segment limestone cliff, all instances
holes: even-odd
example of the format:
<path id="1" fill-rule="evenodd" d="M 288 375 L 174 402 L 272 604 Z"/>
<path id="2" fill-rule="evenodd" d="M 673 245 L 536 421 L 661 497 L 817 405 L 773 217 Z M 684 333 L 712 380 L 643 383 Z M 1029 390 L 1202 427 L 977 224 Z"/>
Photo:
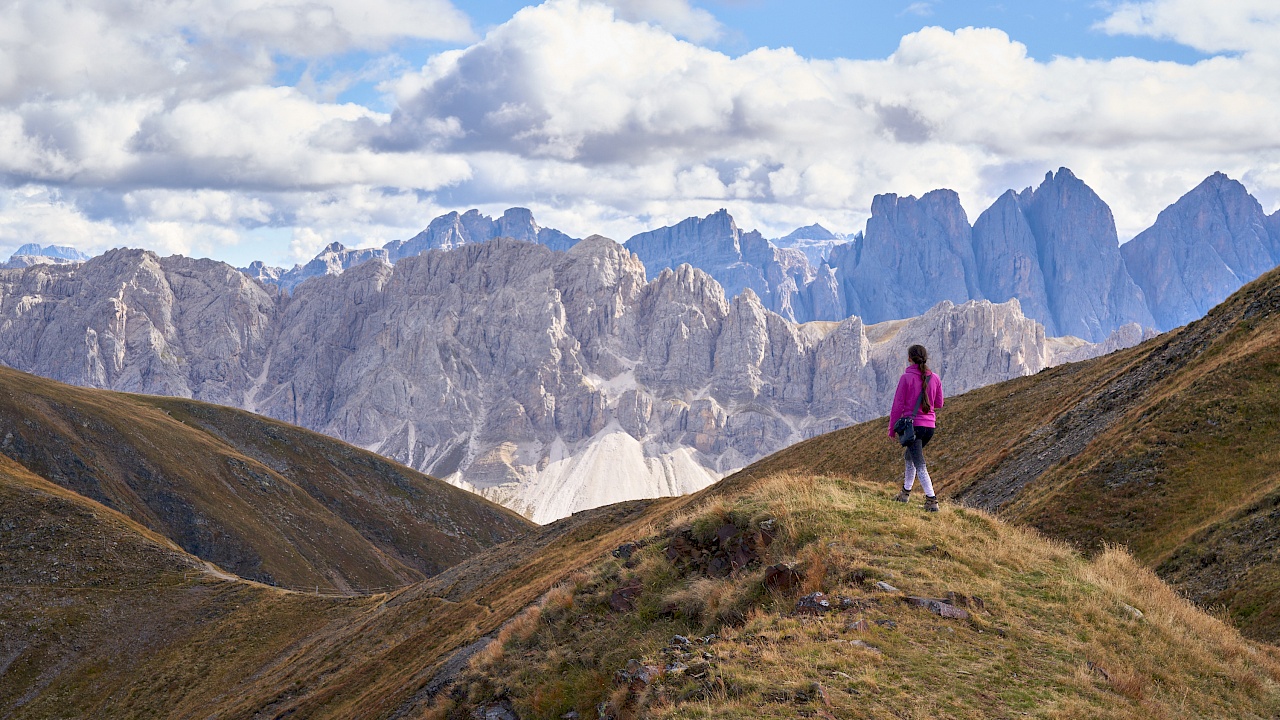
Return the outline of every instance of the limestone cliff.
<path id="1" fill-rule="evenodd" d="M 471 488 L 543 522 L 604 503 L 697 490 L 727 472 L 805 437 L 884 414 L 910 343 L 925 343 L 949 394 L 1035 371 L 1055 362 L 1063 349 L 1084 356 L 1091 345 L 1053 341 L 1013 303 L 942 302 L 916 318 L 866 325 L 860 319 L 796 324 L 771 311 L 750 288 L 730 300 L 712 276 L 684 264 L 648 280 L 641 259 L 611 240 L 596 236 L 560 253 L 538 244 L 502 239 L 407 257 L 394 265 L 369 261 L 338 275 L 320 275 L 298 286 L 292 295 L 278 294 L 222 263 L 116 250 L 78 266 L 46 266 L 0 272 L 0 360 L 8 365 L 81 385 L 189 397 L 235 405 L 333 435 Z"/>

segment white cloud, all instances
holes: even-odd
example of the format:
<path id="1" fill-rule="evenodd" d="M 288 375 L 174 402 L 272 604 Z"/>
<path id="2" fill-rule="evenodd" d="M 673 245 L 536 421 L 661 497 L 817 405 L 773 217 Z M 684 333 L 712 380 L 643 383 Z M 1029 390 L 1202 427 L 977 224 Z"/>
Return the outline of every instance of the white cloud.
<path id="1" fill-rule="evenodd" d="M 105 97 L 152 92 L 171 92 L 182 95 L 204 95 L 217 90 L 268 81 L 275 70 L 272 54 L 306 57 L 324 56 L 356 49 L 381 49 L 400 39 L 464 41 L 473 35 L 468 19 L 447 0 L 189 0 L 158 2 L 147 0 L 79 0 L 75 2 L 48 2 L 44 0 L 9 0 L 0 5 L 0 102 L 13 102 L 19 99 L 87 93 Z"/>
<path id="2" fill-rule="evenodd" d="M 738 199 L 743 212 L 787 219 L 817 213 L 845 219 L 844 229 L 855 230 L 876 192 L 921 193 L 940 186 L 957 189 L 973 216 L 1007 187 L 1033 182 L 1062 164 L 1074 168 L 1114 206 L 1123 234 L 1137 232 L 1162 208 L 1213 170 L 1271 178 L 1280 164 L 1280 131 L 1272 120 L 1280 110 L 1280 81 L 1262 57 L 1218 58 L 1191 66 L 1131 59 L 1037 61 L 1001 30 L 926 28 L 903 38 L 897 51 L 885 61 L 812 61 L 787 50 L 763 49 L 735 58 L 679 40 L 657 28 L 625 23 L 592 3 L 555 0 L 525 11 L 471 48 L 439 59 L 401 85 L 401 106 L 387 130 L 398 147 L 422 146 L 467 157 L 476 174 L 464 185 L 483 197 L 521 198 L 551 189 L 570 204 L 583 197 L 639 217 L 693 204 L 707 211 L 706 198 Z M 789 212 L 759 210 L 772 204 L 794 208 Z"/>
<path id="3" fill-rule="evenodd" d="M 899 14 L 900 16 L 909 14 L 921 17 L 927 17 L 933 15 L 933 3 L 929 2 L 913 2 L 903 9 Z"/>
<path id="4" fill-rule="evenodd" d="M 0 24 L 0 175 L 10 183 L 0 214 L 0 245 L 60 241 L 94 251 L 116 244 L 146 244 L 247 260 L 246 252 L 286 265 L 335 240 L 354 247 L 408 237 L 442 211 L 475 207 L 492 214 L 515 204 L 532 208 L 541 224 L 581 236 L 597 232 L 623 240 L 635 231 L 728 207 L 742 225 L 776 235 L 815 221 L 848 233 L 862 228 L 874 193 L 920 194 L 941 186 L 957 189 L 972 219 L 1005 189 L 1038 182 L 1047 170 L 1070 166 L 1113 207 L 1123 239 L 1150 224 L 1157 212 L 1215 169 L 1244 180 L 1272 210 L 1280 195 L 1280 75 L 1262 40 L 1241 41 L 1250 51 L 1189 65 L 1133 59 L 1037 61 L 1001 30 L 926 28 L 903 38 L 893 55 L 882 60 L 811 60 L 787 49 L 759 49 L 735 58 L 677 37 L 700 37 L 670 18 L 702 11 L 689 4 L 554 0 L 524 10 L 468 48 L 444 52 L 381 86 L 396 103 L 391 113 L 331 101 L 333 89 L 271 87 L 272 52 L 321 53 L 388 42 L 396 27 L 355 17 L 341 2 L 312 17 L 299 4 L 237 1 L 248 15 L 219 26 L 207 0 L 189 0 L 193 27 L 211 27 L 207 41 L 174 34 L 172 21 L 143 18 L 136 38 L 110 12 L 141 14 L 138 3 L 102 1 L 47 11 L 75 26 L 50 37 L 55 48 L 96 27 L 122 59 L 118 69 L 89 67 L 86 53 L 36 69 L 46 54 L 22 45 L 41 16 L 29 2 L 9 3 L 0 15 L 24 8 L 20 25 Z M 1123 32 L 1168 33 L 1190 43 L 1190 30 L 1167 19 L 1179 2 L 1143 4 L 1143 19 Z M 1257 16 L 1224 14 L 1216 34 L 1274 32 Z M 406 13 L 453 7 L 443 3 L 386 0 L 384 6 Z M 404 32 L 469 33 L 464 20 L 444 27 L 420 23 Z M 395 64 L 386 57 L 372 59 L 384 71 Z M 1107 21 L 1121 23 L 1128 4 Z"/>
<path id="5" fill-rule="evenodd" d="M 660 26 L 675 35 L 697 42 L 704 42 L 718 39 L 722 34 L 723 28 L 713 15 L 705 10 L 693 7 L 687 0 L 598 0 L 604 4 L 613 7 L 621 19 L 636 22 L 650 22 Z"/>
<path id="6" fill-rule="evenodd" d="M 1232 0 L 1228 2 L 1211 2 L 1204 0 L 1156 0 L 1145 2 L 1121 2 L 1098 27 L 1108 33 L 1144 36 L 1175 41 L 1208 53 L 1229 52 L 1260 52 L 1274 55 L 1280 51 L 1280 4 L 1272 0 Z"/>

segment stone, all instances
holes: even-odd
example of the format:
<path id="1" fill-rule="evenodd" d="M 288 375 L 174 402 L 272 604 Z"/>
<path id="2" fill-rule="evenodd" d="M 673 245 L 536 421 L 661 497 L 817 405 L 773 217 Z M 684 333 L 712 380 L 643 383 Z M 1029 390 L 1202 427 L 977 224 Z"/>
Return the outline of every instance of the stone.
<path id="1" fill-rule="evenodd" d="M 623 670 L 616 673 L 615 680 L 620 684 L 629 684 L 634 687 L 638 686 L 642 687 L 651 684 L 662 677 L 664 673 L 664 669 L 658 666 L 646 664 L 637 659 L 630 659 Z"/>
<path id="2" fill-rule="evenodd" d="M 847 631 L 860 632 L 867 632 L 870 628 L 870 626 L 865 619 L 858 619 L 860 620 L 846 624 L 845 628 Z"/>
<path id="3" fill-rule="evenodd" d="M 1125 612 L 1135 619 L 1140 620 L 1145 617 L 1144 613 L 1138 609 L 1130 605 L 1121 603 Z"/>
<path id="4" fill-rule="evenodd" d="M 635 582 L 627 584 L 614 590 L 610 595 L 609 604 L 610 609 L 618 613 L 625 613 L 634 610 L 635 606 L 635 600 L 642 594 L 642 587 L 636 580 Z"/>
<path id="5" fill-rule="evenodd" d="M 481 706 L 476 709 L 474 716 L 480 720 L 520 720 L 519 716 L 506 701 L 497 703 L 493 703 Z"/>
<path id="6" fill-rule="evenodd" d="M 625 543 L 612 551 L 612 556 L 619 559 L 628 560 L 641 548 L 635 543 Z"/>
<path id="7" fill-rule="evenodd" d="M 878 619 L 872 622 L 877 625 L 889 629 L 897 629 L 897 623 L 890 619 Z"/>
<path id="8" fill-rule="evenodd" d="M 831 604 L 828 597 L 823 593 L 819 591 L 804 596 L 797 600 L 796 605 L 796 612 L 803 614 L 812 614 L 819 615 L 831 611 Z"/>
<path id="9" fill-rule="evenodd" d="M 763 580 L 764 587 L 778 592 L 787 593 L 797 588 L 802 584 L 804 577 L 800 572 L 790 565 L 780 563 L 766 568 Z"/>
<path id="10" fill-rule="evenodd" d="M 876 581 L 875 587 L 879 590 L 886 593 L 896 593 L 900 592 L 897 588 L 884 581 Z"/>
<path id="11" fill-rule="evenodd" d="M 945 600 L 939 599 L 909 596 L 904 598 L 905 602 L 914 606 L 924 608 L 942 617 L 950 619 L 967 619 L 969 615 L 968 611 L 954 606 L 950 604 Z"/>

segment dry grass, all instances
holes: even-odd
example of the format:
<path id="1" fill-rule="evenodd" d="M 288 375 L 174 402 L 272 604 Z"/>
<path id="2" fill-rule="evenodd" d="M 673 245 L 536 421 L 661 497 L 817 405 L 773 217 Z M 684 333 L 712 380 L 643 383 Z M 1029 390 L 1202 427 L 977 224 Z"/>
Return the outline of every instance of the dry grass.
<path id="1" fill-rule="evenodd" d="M 728 518 L 775 517 L 781 533 L 760 563 L 790 562 L 806 574 L 803 592 L 819 590 L 852 606 L 818 617 L 794 612 L 795 597 L 762 590 L 758 568 L 723 579 L 681 575 L 665 560 L 663 542 L 651 544 L 633 569 L 609 558 L 565 587 L 555 602 L 573 610 L 542 618 L 531 635 L 505 640 L 506 651 L 469 676 L 465 703 L 452 717 L 501 691 L 529 718 L 555 718 L 573 709 L 589 719 L 602 701 L 619 717 L 741 718 L 810 716 L 907 718 L 1032 716 L 1057 718 L 1270 717 L 1280 711 L 1280 658 L 1184 600 L 1121 550 L 1113 548 L 1088 561 L 1066 545 L 976 511 L 946 505 L 936 516 L 889 502 L 887 493 L 853 481 L 784 474 L 761 480 L 748 491 L 690 503 L 671 528 L 721 524 Z M 966 621 L 945 620 L 873 588 L 882 579 L 910 594 L 937 597 L 952 592 L 981 597 L 985 608 Z M 613 680 L 631 658 L 660 667 L 681 661 L 691 668 L 646 685 Z M 646 590 L 630 614 L 608 611 L 607 600 L 614 587 L 639 579 Z M 678 633 L 695 639 L 688 656 L 670 651 L 671 638 Z M 696 638 L 715 632 L 718 638 L 701 645 Z M 1141 609 L 1140 620 L 1124 606 Z"/>

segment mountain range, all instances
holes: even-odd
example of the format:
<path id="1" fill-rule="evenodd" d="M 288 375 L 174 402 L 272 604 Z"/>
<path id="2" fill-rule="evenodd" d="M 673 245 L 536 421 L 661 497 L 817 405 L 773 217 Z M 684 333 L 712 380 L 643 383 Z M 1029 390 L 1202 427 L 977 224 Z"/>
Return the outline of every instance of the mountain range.
<path id="1" fill-rule="evenodd" d="M 751 287 L 770 309 L 798 322 L 841 319 L 855 315 L 870 323 L 915 316 L 944 300 L 958 303 L 984 299 L 999 303 L 1016 297 L 1024 313 L 1044 325 L 1048 334 L 1080 337 L 1097 343 L 1128 322 L 1167 331 L 1192 320 L 1280 260 L 1280 210 L 1268 217 L 1243 185 L 1216 172 L 1162 213 L 1154 225 L 1121 247 L 1111 211 L 1096 193 L 1066 168 L 1048 174 L 1039 187 L 1004 193 L 970 225 L 955 191 L 936 190 L 920 196 L 878 195 L 873 201 L 866 230 L 847 242 L 830 244 L 817 267 L 799 261 L 793 250 L 763 241 L 757 233 L 741 233 L 724 212 L 635 236 L 626 242 L 651 272 L 683 262 L 702 268 L 728 288 Z M 791 236 L 820 234 L 806 227 Z"/>
<path id="2" fill-rule="evenodd" d="M 725 211 L 633 237 L 624 246 L 597 236 L 581 242 L 537 225 L 528 210 L 512 209 L 496 220 L 474 211 L 444 215 L 411 240 L 362 251 L 331 244 L 312 261 L 283 275 L 259 263 L 240 273 L 221 263 L 118 249 L 82 264 L 48 265 L 0 275 L 0 363 L 80 385 L 194 398 L 248 409 L 338 437 L 485 495 L 542 522 L 610 502 L 694 491 L 764 455 L 810 436 L 878 416 L 887 404 L 907 344 L 928 344 L 950 392 L 958 392 L 1133 345 L 1152 333 L 1146 297 L 1177 297 L 1186 315 L 1270 263 L 1274 222 L 1236 181 L 1215 174 L 1161 215 L 1153 229 L 1120 248 L 1106 204 L 1068 171 L 1061 170 L 1036 189 L 1006 193 L 970 227 L 953 191 L 936 191 L 921 197 L 878 196 L 865 234 L 832 246 L 816 271 L 801 250 L 777 247 L 755 232 L 742 232 Z M 1116 326 L 1096 343 L 1051 336 L 1064 325 L 1091 339 Z M 798 324 L 790 318 L 808 313 L 839 319 Z M 810 226 L 791 239 L 822 234 Z M 1179 318 L 1172 303 L 1159 317 Z"/>
<path id="3" fill-rule="evenodd" d="M 749 287 L 767 308 L 792 321 L 839 320 L 855 315 L 870 323 L 917 316 L 944 300 L 959 304 L 972 300 L 1018 300 L 1025 315 L 1040 322 L 1051 336 L 1076 336 L 1096 343 L 1130 322 L 1164 331 L 1194 320 L 1244 284 L 1280 263 L 1280 210 L 1268 216 L 1243 185 L 1221 173 L 1211 175 L 1159 215 L 1154 225 L 1120 246 L 1110 207 L 1069 169 L 1060 168 L 1037 187 L 1005 192 L 971 224 L 954 191 L 938 190 L 916 196 L 876 195 L 866 229 L 849 238 L 812 224 L 770 242 L 758 232 L 741 230 L 726 210 L 635 235 L 624 244 L 644 262 L 649 276 L 685 263 L 709 273 L 732 299 Z M 311 262 L 287 272 L 255 265 L 245 269 L 250 275 L 290 290 L 306 278 L 339 272 L 375 257 L 390 261 L 429 250 L 509 236 L 563 250 L 577 242 L 563 233 L 538 226 L 527 209 L 511 208 L 497 221 L 474 210 L 441 216 L 416 237 L 376 249 L 350 250 L 332 244 Z"/>
<path id="4" fill-rule="evenodd" d="M 1116 332 L 1109 346 L 1046 337 L 1042 326 L 1022 315 L 1016 302 L 941 303 L 918 318 L 867 325 L 859 319 L 797 325 L 768 310 L 749 288 L 730 301 L 714 278 L 686 264 L 648 279 L 640 259 L 612 240 L 592 236 L 565 252 L 505 238 L 404 258 L 395 264 L 371 262 L 300 284 L 292 294 L 279 293 L 222 263 L 119 249 L 76 266 L 42 266 L 0 275 L 0 362 L 77 385 L 185 397 L 239 407 L 329 434 L 486 495 L 541 522 L 614 501 L 692 492 L 770 452 L 815 434 L 878 416 L 889 403 L 908 343 L 926 342 L 950 392 L 959 392 L 1140 341 L 1144 332 L 1135 324 Z"/>

